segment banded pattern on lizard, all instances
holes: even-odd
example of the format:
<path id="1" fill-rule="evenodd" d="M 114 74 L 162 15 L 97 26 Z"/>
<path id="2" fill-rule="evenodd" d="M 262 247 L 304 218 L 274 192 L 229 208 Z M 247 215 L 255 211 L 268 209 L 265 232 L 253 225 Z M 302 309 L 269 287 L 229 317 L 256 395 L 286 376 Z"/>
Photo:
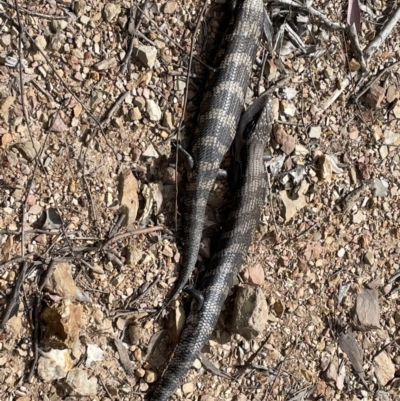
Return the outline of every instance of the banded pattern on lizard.
<path id="1" fill-rule="evenodd" d="M 257 122 L 255 129 L 245 139 L 245 158 L 244 162 L 245 170 L 238 190 L 234 198 L 232 207 L 218 245 L 218 249 L 211 261 L 210 269 L 206 272 L 201 284 L 201 294 L 205 298 L 199 310 L 193 304 L 179 343 L 175 350 L 174 355 L 155 390 L 151 397 L 151 401 L 166 401 L 179 385 L 213 331 L 217 323 L 222 307 L 233 284 L 233 280 L 238 273 L 244 261 L 258 224 L 265 198 L 266 190 L 266 183 L 263 159 L 263 154 L 266 142 L 270 135 L 272 128 L 273 113 L 271 100 L 266 98 L 266 103 Z"/>
<path id="2" fill-rule="evenodd" d="M 206 94 L 201 105 L 198 126 L 195 133 L 195 140 L 192 152 L 194 163 L 191 179 L 186 189 L 183 215 L 185 239 L 183 255 L 183 263 L 170 302 L 181 292 L 194 268 L 196 263 L 203 229 L 207 200 L 218 173 L 221 161 L 234 139 L 242 110 L 253 64 L 256 56 L 257 46 L 263 30 L 264 12 L 262 0 L 241 0 L 231 21 L 224 39 L 224 45 L 217 56 L 217 60 L 222 60 L 217 69 L 213 72 L 208 81 Z"/>

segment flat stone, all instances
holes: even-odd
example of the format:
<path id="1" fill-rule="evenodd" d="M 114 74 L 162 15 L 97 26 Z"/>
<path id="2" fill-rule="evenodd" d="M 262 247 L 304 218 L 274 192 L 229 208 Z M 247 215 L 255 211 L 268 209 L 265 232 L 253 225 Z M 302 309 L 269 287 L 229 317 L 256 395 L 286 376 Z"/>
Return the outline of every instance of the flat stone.
<path id="1" fill-rule="evenodd" d="M 114 58 L 109 59 L 105 59 L 93 65 L 93 68 L 98 71 L 109 70 L 107 69 L 115 68 L 117 65 L 118 64 L 116 58 L 112 57 Z"/>
<path id="2" fill-rule="evenodd" d="M 18 149 L 21 153 L 28 161 L 32 161 L 40 150 L 41 146 L 40 142 L 36 140 L 33 140 L 33 144 L 32 141 L 28 141 L 18 144 L 17 147 Z"/>
<path id="3" fill-rule="evenodd" d="M 121 9 L 121 5 L 117 3 L 106 3 L 103 10 L 103 17 L 105 21 L 109 22 L 116 18 L 120 13 Z"/>
<path id="4" fill-rule="evenodd" d="M 284 217 L 286 222 L 292 219 L 297 213 L 301 209 L 306 206 L 307 202 L 305 194 L 308 190 L 309 184 L 304 180 L 302 183 L 298 192 L 298 197 L 295 199 L 290 199 L 286 191 L 287 190 L 280 191 L 280 195 L 284 205 Z"/>
<path id="5" fill-rule="evenodd" d="M 173 116 L 171 112 L 167 110 L 168 111 L 165 111 L 163 119 L 163 125 L 168 128 L 172 130 L 174 128 L 173 117 Z"/>
<path id="6" fill-rule="evenodd" d="M 130 170 L 121 173 L 119 179 L 118 197 L 121 205 L 121 210 L 126 216 L 124 223 L 127 227 L 132 227 L 132 226 L 136 220 L 139 205 L 138 190 L 138 183 L 135 177 Z"/>
<path id="7" fill-rule="evenodd" d="M 291 154 L 294 150 L 296 145 L 296 139 L 292 136 L 287 134 L 283 128 L 280 125 L 276 124 L 274 126 L 274 137 L 277 144 L 281 145 L 283 152 L 287 155 Z"/>
<path id="8" fill-rule="evenodd" d="M 355 317 L 355 323 L 358 328 L 364 331 L 380 328 L 380 311 L 379 306 L 378 293 L 377 289 L 370 289 L 366 288 L 358 295 L 356 300 Z"/>
<path id="9" fill-rule="evenodd" d="M 87 372 L 78 368 L 73 368 L 68 374 L 66 379 L 66 383 L 70 386 L 73 392 L 81 396 L 95 396 L 97 393 L 98 382 L 97 378 L 93 376 L 89 380 Z"/>
<path id="10" fill-rule="evenodd" d="M 134 47 L 132 53 L 145 67 L 149 68 L 153 68 L 156 60 L 157 52 L 157 48 L 153 46 L 139 45 L 141 46 Z"/>
<path id="11" fill-rule="evenodd" d="M 52 382 L 52 381 L 65 378 L 68 373 L 72 368 L 73 364 L 67 349 L 62 350 L 52 349 L 43 356 L 39 356 L 38 367 L 37 372 L 40 378 L 45 382 Z"/>
<path id="12" fill-rule="evenodd" d="M 393 363 L 387 354 L 383 351 L 378 354 L 374 359 L 375 371 L 376 374 L 381 386 L 384 386 L 395 377 L 395 367 Z"/>
<path id="13" fill-rule="evenodd" d="M 268 319 L 268 306 L 262 290 L 258 287 L 248 286 L 239 288 L 236 295 L 232 321 L 232 331 L 238 333 L 248 340 L 250 340 L 261 335 L 267 325 Z"/>
<path id="14" fill-rule="evenodd" d="M 369 90 L 365 96 L 364 100 L 367 105 L 371 108 L 376 109 L 374 108 L 379 108 L 385 96 L 385 89 L 382 87 L 378 85 L 373 85 Z"/>
<path id="15" fill-rule="evenodd" d="M 321 131 L 321 126 L 314 126 L 310 128 L 309 133 L 309 137 L 312 139 L 319 139 L 321 137 L 322 129 Z"/>
<path id="16" fill-rule="evenodd" d="M 265 276 L 264 269 L 263 269 L 261 264 L 259 263 L 254 265 L 253 265 L 246 268 L 243 273 L 243 279 L 246 284 L 261 286 L 264 284 Z"/>
<path id="17" fill-rule="evenodd" d="M 146 110 L 149 116 L 149 119 L 154 122 L 159 121 L 161 120 L 162 114 L 161 110 L 159 106 L 155 101 L 151 99 L 147 99 L 146 102 Z"/>
<path id="18" fill-rule="evenodd" d="M 146 104 L 146 100 L 143 97 L 139 96 L 137 98 L 136 96 L 134 100 L 133 101 L 133 105 L 137 107 L 141 111 L 143 110 Z"/>

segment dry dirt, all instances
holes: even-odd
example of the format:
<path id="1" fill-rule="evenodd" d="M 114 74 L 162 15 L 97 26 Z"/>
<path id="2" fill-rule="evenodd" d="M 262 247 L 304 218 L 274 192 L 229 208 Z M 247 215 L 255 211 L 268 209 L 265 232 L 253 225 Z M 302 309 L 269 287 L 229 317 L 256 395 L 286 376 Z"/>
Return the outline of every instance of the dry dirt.
<path id="1" fill-rule="evenodd" d="M 17 309 L 0 336 L 0 399 L 12 401 L 78 399 L 62 378 L 46 383 L 36 369 L 29 378 L 34 358 L 32 324 L 40 329 L 39 358 L 51 349 L 66 348 L 70 365 L 94 378 L 95 394 L 79 397 L 83 400 L 141 400 L 162 371 L 174 345 L 164 330 L 167 322 L 154 320 L 178 275 L 182 246 L 179 207 L 185 187 L 185 167 L 180 152 L 177 169 L 175 143 L 186 95 L 187 104 L 179 135 L 185 147 L 190 141 L 211 60 L 221 36 L 226 6 L 222 0 L 208 5 L 198 31 L 196 26 L 203 4 L 197 1 L 151 2 L 141 18 L 144 2 L 84 0 L 19 1 L 19 14 L 24 33 L 19 44 L 19 23 L 14 1 L 0 1 L 0 230 L 0 314 L 4 314 L 24 260 L 28 262 Z M 259 337 L 249 341 L 228 331 L 234 288 L 204 356 L 223 372 L 231 376 L 268 339 L 248 370 L 237 381 L 217 376 L 197 362 L 172 399 L 231 400 L 399 400 L 400 367 L 399 336 L 400 321 L 399 280 L 389 280 L 399 269 L 400 86 L 398 61 L 400 56 L 400 29 L 397 25 L 367 61 L 366 72 L 362 70 L 345 31 L 329 27 L 317 16 L 279 1 L 267 7 L 274 26 L 273 52 L 265 42 L 261 43 L 246 104 L 270 88 L 275 104 L 276 123 L 269 150 L 273 157 L 269 172 L 270 190 L 260 225 L 243 270 L 262 272 L 262 288 L 270 309 L 267 327 Z M 231 198 L 224 181 L 218 181 L 210 199 L 200 263 L 206 266 Z M 359 40 L 363 50 L 381 30 L 385 21 L 397 11 L 393 2 L 381 1 L 362 7 Z M 357 299 L 366 288 L 378 289 L 379 310 L 373 305 L 377 327 L 358 327 L 355 321 Z M 38 299 L 39 280 L 52 261 L 63 259 L 67 278 L 58 278 L 75 297 L 46 288 Z M 338 345 L 339 336 L 351 329 L 363 355 L 362 367 L 367 387 L 363 385 L 351 356 Z M 329 20 L 346 26 L 347 2 L 316 2 L 311 5 Z M 162 225 L 164 229 L 122 239 L 101 247 L 117 233 Z M 114 340 L 118 337 L 124 342 L 133 374 L 129 376 L 122 366 Z M 99 346 L 103 352 L 100 361 L 88 363 L 89 345 Z M 45 211 L 50 208 L 62 220 L 44 228 Z M 356 101 L 357 95 L 386 67 L 391 67 L 378 77 L 374 87 Z M 139 45 L 149 46 L 149 59 L 139 58 L 134 51 Z M 129 227 L 114 227 L 122 212 L 128 213 Z M 186 86 L 193 36 L 195 40 L 188 92 Z M 123 62 L 132 42 L 134 50 L 127 63 Z M 136 25 L 129 24 L 136 9 Z M 345 84 L 351 71 L 354 78 Z"/>

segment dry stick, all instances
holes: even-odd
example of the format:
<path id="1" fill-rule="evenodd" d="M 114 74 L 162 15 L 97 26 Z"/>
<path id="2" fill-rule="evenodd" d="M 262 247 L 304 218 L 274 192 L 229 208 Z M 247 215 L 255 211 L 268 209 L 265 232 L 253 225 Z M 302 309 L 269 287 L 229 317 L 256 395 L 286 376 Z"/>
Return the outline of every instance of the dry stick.
<path id="1" fill-rule="evenodd" d="M 379 80 L 383 75 L 391 70 L 400 64 L 400 61 L 397 61 L 381 70 L 378 75 L 377 75 L 360 91 L 357 95 L 355 100 L 358 101 L 358 99 L 362 96 Z"/>
<path id="2" fill-rule="evenodd" d="M 3 332 L 13 310 L 18 301 L 21 288 L 24 280 L 28 265 L 28 264 L 25 260 L 22 266 L 17 280 L 11 296 L 9 300 L 6 308 L 2 316 L 0 323 L 0 333 Z"/>
<path id="3" fill-rule="evenodd" d="M 265 395 L 262 400 L 263 401 L 267 401 L 272 392 L 276 382 L 282 370 L 284 363 L 289 357 L 290 355 L 297 346 L 297 339 L 296 342 L 289 352 L 281 362 L 277 373 L 271 386 L 269 390 Z"/>
<path id="4" fill-rule="evenodd" d="M 244 365 L 245 366 L 240 367 L 239 370 L 235 376 L 234 375 L 235 380 L 238 380 L 246 371 L 249 368 L 253 361 L 261 351 L 269 340 L 271 335 L 268 335 L 268 336 L 262 343 L 259 347 L 248 359 Z"/>
<path id="5" fill-rule="evenodd" d="M 108 124 L 118 108 L 121 104 L 131 92 L 131 91 L 128 90 L 119 96 L 117 100 L 116 100 L 114 104 L 109 110 L 103 119 L 102 118 L 101 125 L 104 127 Z"/>
<path id="6" fill-rule="evenodd" d="M 315 16 L 319 18 L 330 28 L 336 30 L 344 30 L 345 28 L 343 25 L 338 23 L 332 22 L 321 12 L 310 6 L 305 5 L 298 2 L 294 0 L 275 0 L 274 3 L 282 4 L 302 9 L 308 11 L 310 14 Z"/>
<path id="7" fill-rule="evenodd" d="M 61 83 L 77 102 L 81 105 L 83 109 L 98 127 L 102 134 L 108 147 L 109 147 L 116 158 L 118 158 L 114 150 L 108 140 L 105 132 L 100 122 L 90 111 L 86 106 L 72 90 L 65 82 L 59 74 L 56 69 L 51 63 L 48 57 L 41 48 L 37 46 L 32 36 L 27 31 L 23 31 L 29 39 L 33 45 L 41 54 L 48 64 L 52 71 Z M 14 26 L 19 27 L 18 22 L 14 20 L 11 16 L 6 13 L 0 12 L 0 16 L 1 16 L 11 21 Z"/>
<path id="8" fill-rule="evenodd" d="M 386 39 L 400 18 L 400 5 L 395 13 L 389 18 L 383 27 L 381 31 L 371 43 L 364 49 L 363 54 L 366 61 L 371 57 L 382 43 L 384 39 Z M 322 105 L 321 110 L 317 114 L 317 116 L 321 115 L 324 111 L 328 109 L 336 100 L 347 87 L 353 80 L 356 84 L 360 79 L 362 75 L 358 72 L 352 72 L 347 75 L 343 82 L 341 82 L 340 88 L 336 90 L 330 98 Z"/>
<path id="9" fill-rule="evenodd" d="M 29 253 L 24 255 L 24 257 L 18 257 L 5 262 L 0 265 L 0 272 L 5 268 L 14 264 L 19 263 L 23 261 L 25 261 L 29 258 L 35 256 L 39 256 L 39 254 L 35 252 L 36 253 Z"/>
<path id="10" fill-rule="evenodd" d="M 185 117 L 188 96 L 190 76 L 191 69 L 192 65 L 194 46 L 196 34 L 198 30 L 207 5 L 207 1 L 205 1 L 202 8 L 194 31 L 192 36 L 189 61 L 187 72 L 185 93 L 183 101 L 182 112 L 178 128 L 176 132 L 176 142 L 177 146 L 176 151 L 175 166 L 176 174 L 177 174 L 179 154 L 178 146 L 179 138 L 181 131 L 182 124 Z M 175 231 L 177 231 L 178 209 L 178 180 L 176 180 L 175 185 L 176 196 L 175 197 Z"/>
<path id="11" fill-rule="evenodd" d="M 400 19 L 400 4 L 397 9 L 393 15 L 389 18 L 383 27 L 381 31 L 370 43 L 364 50 L 364 55 L 367 60 L 371 57 L 391 32 L 396 24 Z"/>
<path id="12" fill-rule="evenodd" d="M 67 16 L 60 16 L 45 14 L 32 11 L 29 10 L 21 7 L 19 7 L 19 11 L 24 14 L 27 14 L 31 16 L 35 16 L 46 19 L 53 20 L 64 20 L 70 18 Z M 7 7 L 16 10 L 18 9 L 14 6 L 6 2 L 0 0 L 0 4 Z"/>
<path id="13" fill-rule="evenodd" d="M 129 232 L 116 235 L 105 242 L 105 244 L 99 249 L 105 249 L 111 245 L 112 244 L 123 239 L 133 236 L 138 235 L 150 233 L 158 231 L 165 230 L 165 226 L 153 226 L 155 227 L 151 227 L 140 229 L 139 229 Z"/>

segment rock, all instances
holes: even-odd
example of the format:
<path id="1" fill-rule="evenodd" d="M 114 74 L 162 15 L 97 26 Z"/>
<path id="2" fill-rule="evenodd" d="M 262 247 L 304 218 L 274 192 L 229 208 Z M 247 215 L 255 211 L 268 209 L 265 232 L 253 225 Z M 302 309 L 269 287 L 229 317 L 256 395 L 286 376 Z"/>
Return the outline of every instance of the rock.
<path id="1" fill-rule="evenodd" d="M 11 35 L 9 34 L 3 34 L 0 38 L 1 44 L 4 46 L 9 46 L 11 43 Z"/>
<path id="2" fill-rule="evenodd" d="M 38 35 L 35 39 L 35 43 L 38 48 L 43 51 L 46 48 L 47 44 L 46 38 L 42 35 Z"/>
<path id="3" fill-rule="evenodd" d="M 384 131 L 383 136 L 383 141 L 384 145 L 392 145 L 396 146 L 400 145 L 400 133 L 399 133 L 388 129 Z"/>
<path id="4" fill-rule="evenodd" d="M 360 70 L 361 66 L 359 62 L 353 58 L 352 58 L 349 63 L 349 68 L 351 72 L 357 71 Z"/>
<path id="5" fill-rule="evenodd" d="M 124 223 L 127 227 L 131 227 L 135 223 L 139 206 L 138 189 L 138 183 L 135 177 L 130 170 L 126 170 L 120 174 L 119 181 L 118 196 L 121 206 L 121 212 L 127 216 Z"/>
<path id="6" fill-rule="evenodd" d="M 388 147 L 384 145 L 383 145 L 379 148 L 379 152 L 382 159 L 385 159 L 388 155 L 389 151 L 388 153 Z"/>
<path id="7" fill-rule="evenodd" d="M 177 2 L 175 1 L 166 1 L 168 2 L 164 5 L 163 12 L 166 14 L 172 14 L 176 11 L 177 7 Z"/>
<path id="8" fill-rule="evenodd" d="M 317 160 L 317 174 L 319 181 L 324 182 L 330 182 L 332 178 L 333 172 L 332 165 L 328 157 L 324 154 L 322 154 Z"/>
<path id="9" fill-rule="evenodd" d="M 359 224 L 366 220 L 365 219 L 366 217 L 361 210 L 358 210 L 356 214 L 352 215 L 352 219 L 353 223 L 358 224 Z"/>
<path id="10" fill-rule="evenodd" d="M 387 354 L 383 351 L 376 356 L 374 360 L 375 372 L 381 386 L 384 386 L 395 377 L 395 367 L 393 363 Z"/>
<path id="11" fill-rule="evenodd" d="M 168 111 L 165 111 L 163 119 L 163 125 L 171 130 L 174 128 L 173 117 L 172 113 L 171 112 L 167 110 Z"/>
<path id="12" fill-rule="evenodd" d="M 290 198 L 285 190 L 279 192 L 284 206 L 284 216 L 286 223 L 293 218 L 299 210 L 306 206 L 307 202 L 305 195 L 308 189 L 309 185 L 305 180 L 301 184 L 300 188 L 298 192 L 298 196 L 295 200 Z"/>
<path id="13" fill-rule="evenodd" d="M 10 107 L 14 105 L 15 99 L 13 96 L 8 96 L 1 100 L 0 104 L 0 116 L 7 117 Z M 9 134 L 7 135 L 12 135 L 10 134 Z"/>
<path id="14" fill-rule="evenodd" d="M 384 98 L 385 94 L 385 89 L 382 87 L 378 85 L 373 85 L 369 90 L 365 96 L 364 99 L 365 103 L 371 108 L 376 109 L 374 108 L 379 108 Z"/>
<path id="15" fill-rule="evenodd" d="M 243 279 L 246 284 L 254 285 L 258 286 L 262 286 L 264 283 L 265 276 L 264 271 L 261 264 L 258 263 L 258 264 L 250 266 L 245 269 L 243 273 Z"/>
<path id="16" fill-rule="evenodd" d="M 336 357 L 335 356 L 329 364 L 328 367 L 325 372 L 325 377 L 327 381 L 329 381 L 336 382 L 338 375 L 338 361 Z"/>
<path id="17" fill-rule="evenodd" d="M 142 97 L 136 97 L 133 101 L 133 105 L 137 107 L 141 111 L 143 110 L 146 104 L 146 100 Z"/>
<path id="18" fill-rule="evenodd" d="M 265 75 L 268 80 L 275 80 L 277 76 L 278 69 L 276 65 L 273 60 L 267 60 L 265 67 Z"/>
<path id="19" fill-rule="evenodd" d="M 148 370 L 145 372 L 144 379 L 146 382 L 147 383 L 154 383 L 157 379 L 157 374 L 154 372 L 150 370 Z"/>
<path id="20" fill-rule="evenodd" d="M 182 390 L 184 394 L 194 393 L 193 392 L 195 391 L 196 387 L 195 383 L 193 382 L 189 382 L 184 384 L 183 383 Z"/>
<path id="21" fill-rule="evenodd" d="M 87 372 L 82 370 L 78 368 L 73 368 L 68 374 L 66 379 L 66 383 L 71 389 L 74 392 L 81 396 L 95 396 L 97 393 L 97 387 L 98 383 L 96 377 L 91 377 L 89 380 Z"/>
<path id="22" fill-rule="evenodd" d="M 85 366 L 88 367 L 94 362 L 101 361 L 103 361 L 104 357 L 104 352 L 98 345 L 94 344 L 87 344 L 87 355 L 86 359 Z"/>
<path id="23" fill-rule="evenodd" d="M 67 349 L 60 350 L 52 349 L 43 356 L 40 356 L 38 363 L 38 367 L 37 372 L 40 378 L 45 382 L 52 382 L 52 381 L 65 378 L 67 374 L 72 368 L 73 364 Z"/>
<path id="24" fill-rule="evenodd" d="M 238 289 L 235 300 L 232 321 L 232 331 L 238 333 L 248 340 L 261 335 L 267 324 L 268 318 L 268 306 L 263 294 L 263 292 L 259 287 L 245 286 Z"/>
<path id="25" fill-rule="evenodd" d="M 138 107 L 134 107 L 134 108 L 130 110 L 129 115 L 129 117 L 130 121 L 134 121 L 139 120 L 142 118 L 142 115 Z"/>
<path id="26" fill-rule="evenodd" d="M 356 301 L 355 314 L 355 323 L 358 328 L 365 331 L 373 329 L 380 329 L 380 314 L 378 296 L 378 289 L 363 289 L 363 291 L 358 295 Z"/>
<path id="27" fill-rule="evenodd" d="M 153 68 L 156 60 L 157 52 L 157 48 L 153 46 L 139 45 L 141 46 L 134 47 L 132 53 L 145 67 L 149 68 Z"/>
<path id="28" fill-rule="evenodd" d="M 1 146 L 4 148 L 8 143 L 12 142 L 13 138 L 12 134 L 8 133 L 2 135 L 0 142 Z"/>
<path id="29" fill-rule="evenodd" d="M 368 252 L 364 254 L 364 258 L 363 258 L 365 263 L 371 266 L 374 264 L 375 260 L 374 261 L 374 256 L 372 252 Z"/>
<path id="30" fill-rule="evenodd" d="M 79 1 L 75 2 L 74 10 L 76 15 L 78 18 L 82 16 L 86 11 L 86 1 L 84 0 L 77 0 Z"/>
<path id="31" fill-rule="evenodd" d="M 346 253 L 345 247 L 344 249 L 343 247 L 339 249 L 337 253 L 337 255 L 339 258 L 343 258 Z"/>
<path id="32" fill-rule="evenodd" d="M 388 184 L 382 180 L 378 178 L 375 178 L 373 184 L 374 191 L 374 195 L 378 197 L 386 197 L 387 195 Z"/>
<path id="33" fill-rule="evenodd" d="M 394 107 L 392 111 L 394 115 L 397 118 L 395 119 L 399 119 L 400 117 L 400 104 L 397 102 L 396 106 Z"/>
<path id="34" fill-rule="evenodd" d="M 179 341 L 180 336 L 185 324 L 186 319 L 185 312 L 184 308 L 180 305 L 179 301 L 175 301 L 173 306 L 168 316 L 167 328 L 169 336 L 176 345 Z"/>
<path id="35" fill-rule="evenodd" d="M 142 154 L 142 156 L 147 157 L 158 158 L 159 156 L 153 145 L 150 142 L 150 144 Z"/>
<path id="36" fill-rule="evenodd" d="M 319 139 L 321 137 L 322 129 L 321 131 L 321 126 L 314 126 L 310 128 L 309 133 L 309 137 L 312 139 Z"/>
<path id="37" fill-rule="evenodd" d="M 29 141 L 18 144 L 17 147 L 20 152 L 23 156 L 25 158 L 29 161 L 32 161 L 40 150 L 41 149 L 41 145 L 39 141 L 35 140 L 31 141 Z"/>
<path id="38" fill-rule="evenodd" d="M 155 101 L 151 99 L 147 99 L 146 102 L 146 109 L 149 116 L 150 121 L 156 122 L 161 120 L 162 114 L 161 110 L 159 106 Z"/>
<path id="39" fill-rule="evenodd" d="M 121 9 L 121 5 L 116 3 L 106 3 L 103 10 L 103 17 L 105 21 L 109 22 L 116 18 L 120 13 Z"/>
<path id="40" fill-rule="evenodd" d="M 93 68 L 98 71 L 109 70 L 107 69 L 115 68 L 118 64 L 116 58 L 112 57 L 114 58 L 109 59 L 105 59 L 93 65 Z"/>
<path id="41" fill-rule="evenodd" d="M 296 141 L 294 137 L 290 135 L 288 135 L 280 125 L 276 124 L 274 126 L 274 134 L 275 140 L 277 144 L 281 145 L 283 152 L 287 155 L 288 155 L 294 151 L 296 145 Z"/>
<path id="42" fill-rule="evenodd" d="M 53 274 L 49 278 L 45 286 L 46 290 L 53 294 L 56 294 L 63 298 L 71 300 L 75 300 L 77 293 L 77 288 L 74 281 L 70 265 L 66 262 L 62 262 L 55 265 Z"/>
<path id="43" fill-rule="evenodd" d="M 55 132 L 60 133 L 64 133 L 64 132 L 68 131 L 68 127 L 62 119 L 59 113 L 57 112 L 49 116 L 49 129 Z"/>
<path id="44" fill-rule="evenodd" d="M 389 85 L 386 92 L 386 101 L 387 99 L 388 103 L 392 103 L 394 101 L 398 98 L 399 94 L 395 85 Z"/>
<path id="45" fill-rule="evenodd" d="M 287 100 L 282 100 L 280 103 L 280 111 L 288 117 L 292 117 L 296 115 L 296 110 L 297 112 L 295 105 L 291 102 Z"/>
<path id="46" fill-rule="evenodd" d="M 15 338 L 19 336 L 22 328 L 22 321 L 20 316 L 16 315 L 12 317 L 7 321 L 7 330 L 12 333 L 13 337 L 15 337 Z"/>
<path id="47" fill-rule="evenodd" d="M 44 344 L 49 343 L 53 344 L 58 340 L 60 348 L 62 346 L 69 348 L 74 348 L 79 338 L 82 323 L 83 309 L 82 305 L 78 304 L 72 304 L 69 300 L 56 304 L 52 304 L 52 307 L 46 307 L 40 315 L 41 320 L 47 325 L 43 340 Z"/>

